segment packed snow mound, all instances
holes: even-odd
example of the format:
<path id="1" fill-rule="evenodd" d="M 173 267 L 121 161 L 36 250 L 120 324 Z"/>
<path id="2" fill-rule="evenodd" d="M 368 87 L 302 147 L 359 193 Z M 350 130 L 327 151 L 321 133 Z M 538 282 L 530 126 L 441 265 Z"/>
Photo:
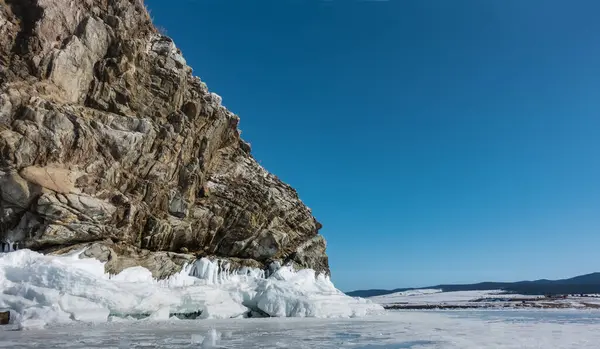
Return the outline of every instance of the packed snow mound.
<path id="1" fill-rule="evenodd" d="M 351 317 L 368 315 L 382 311 L 382 307 L 368 300 L 350 297 L 336 289 L 328 277 L 316 274 L 311 270 L 296 271 L 287 266 L 275 268 L 267 277 L 264 271 L 247 268 L 231 271 L 228 263 L 202 259 L 186 267 L 179 273 L 166 280 L 155 280 L 147 269 L 140 267 L 129 268 L 116 275 L 105 274 L 103 262 L 92 259 L 79 259 L 80 252 L 62 256 L 47 256 L 28 250 L 20 250 L 13 252 L 0 254 L 0 310 L 11 310 L 11 322 L 22 328 L 42 327 L 49 323 L 59 323 L 72 321 L 101 322 L 129 319 L 165 320 L 172 316 L 208 318 L 234 318 L 260 315 L 282 317 Z"/>

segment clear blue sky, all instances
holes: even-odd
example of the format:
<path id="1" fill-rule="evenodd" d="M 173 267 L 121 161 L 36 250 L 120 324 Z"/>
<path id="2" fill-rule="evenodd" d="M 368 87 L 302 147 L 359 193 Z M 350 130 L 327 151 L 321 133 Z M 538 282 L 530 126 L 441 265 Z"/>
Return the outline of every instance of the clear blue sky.
<path id="1" fill-rule="evenodd" d="M 223 104 L 241 117 L 242 136 L 252 144 L 254 156 L 272 172 L 297 189 L 301 197 L 324 226 L 334 283 L 343 290 L 418 286 L 445 283 L 567 277 L 600 270 L 600 20 L 600 0 L 470 0 L 310 1 L 146 0 L 156 24 L 163 27 L 182 50 L 193 70 L 213 91 L 223 96 Z"/>

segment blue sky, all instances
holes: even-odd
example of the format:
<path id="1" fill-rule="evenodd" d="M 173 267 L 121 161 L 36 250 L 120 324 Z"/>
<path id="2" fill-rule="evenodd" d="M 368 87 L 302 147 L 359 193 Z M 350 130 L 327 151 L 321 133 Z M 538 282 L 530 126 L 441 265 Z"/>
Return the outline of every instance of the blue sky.
<path id="1" fill-rule="evenodd" d="M 295 188 L 323 226 L 334 282 L 343 290 L 416 286 L 449 283 L 567 277 L 600 270 L 600 20 L 600 2 L 593 0 L 469 0 L 311 1 L 145 0 L 155 21 L 174 39 L 196 74 L 215 92 L 223 96 L 223 104 L 241 117 L 242 136 L 253 145 L 253 155 L 268 169 Z"/>

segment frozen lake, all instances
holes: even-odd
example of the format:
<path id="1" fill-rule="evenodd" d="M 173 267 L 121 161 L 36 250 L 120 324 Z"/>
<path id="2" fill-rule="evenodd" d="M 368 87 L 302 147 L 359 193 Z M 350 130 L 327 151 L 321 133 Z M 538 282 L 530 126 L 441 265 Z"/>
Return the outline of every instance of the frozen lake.
<path id="1" fill-rule="evenodd" d="M 70 324 L 38 330 L 18 331 L 8 331 L 9 327 L 0 328 L 0 348 L 214 348 L 340 348 L 389 349 L 412 348 L 416 349 L 437 348 L 553 348 L 598 348 L 600 344 L 600 311 L 544 311 L 540 310 L 512 311 L 489 310 L 485 311 L 456 311 L 438 312 L 417 311 L 389 312 L 385 315 L 362 318 L 346 319 L 277 318 L 255 319 L 205 320 L 174 320 L 163 322 L 154 322 L 146 320 L 107 323 L 99 325 Z"/>

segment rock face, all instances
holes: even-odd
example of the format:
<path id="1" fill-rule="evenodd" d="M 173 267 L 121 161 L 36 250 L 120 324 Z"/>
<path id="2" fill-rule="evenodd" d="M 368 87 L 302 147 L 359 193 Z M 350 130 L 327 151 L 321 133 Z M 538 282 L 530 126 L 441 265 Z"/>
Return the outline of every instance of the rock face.
<path id="1" fill-rule="evenodd" d="M 0 325 L 6 325 L 10 323 L 10 311 L 0 311 Z"/>
<path id="2" fill-rule="evenodd" d="M 245 265 L 264 266 L 274 259 L 328 273 L 325 241 L 318 233 L 320 226 L 292 188 L 264 169 L 251 157 L 249 144 L 240 139 L 239 118 L 221 105 L 221 98 L 196 77 L 171 39 L 156 31 L 141 0 L 0 0 L 0 241 L 18 242 L 18 247 L 58 253 L 85 246 L 87 255 L 110 261 L 106 266 L 115 272 L 132 265 L 145 265 L 158 277 L 169 275 L 186 262 L 200 256 L 219 256 Z"/>

